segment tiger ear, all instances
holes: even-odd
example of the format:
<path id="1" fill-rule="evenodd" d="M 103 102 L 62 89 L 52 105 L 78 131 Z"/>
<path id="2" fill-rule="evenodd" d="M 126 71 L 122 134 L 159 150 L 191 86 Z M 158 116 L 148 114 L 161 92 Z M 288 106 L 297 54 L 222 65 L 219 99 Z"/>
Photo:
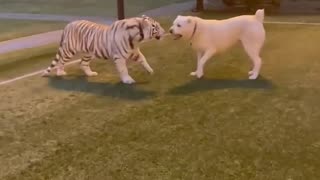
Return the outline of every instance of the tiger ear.
<path id="1" fill-rule="evenodd" d="M 145 15 L 142 15 L 142 24 L 144 27 L 148 26 L 149 22 L 149 17 Z"/>
<path id="2" fill-rule="evenodd" d="M 143 27 L 149 26 L 148 25 L 148 18 L 146 17 L 142 17 L 142 20 L 141 20 Z"/>

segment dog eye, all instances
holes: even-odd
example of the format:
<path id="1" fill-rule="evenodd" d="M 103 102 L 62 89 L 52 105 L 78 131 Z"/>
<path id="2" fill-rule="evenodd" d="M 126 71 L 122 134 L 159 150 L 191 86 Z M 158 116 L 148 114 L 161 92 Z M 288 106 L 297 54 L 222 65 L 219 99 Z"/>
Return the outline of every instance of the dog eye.
<path id="1" fill-rule="evenodd" d="M 179 24 L 177 24 L 177 27 L 181 27 L 181 25 Z"/>

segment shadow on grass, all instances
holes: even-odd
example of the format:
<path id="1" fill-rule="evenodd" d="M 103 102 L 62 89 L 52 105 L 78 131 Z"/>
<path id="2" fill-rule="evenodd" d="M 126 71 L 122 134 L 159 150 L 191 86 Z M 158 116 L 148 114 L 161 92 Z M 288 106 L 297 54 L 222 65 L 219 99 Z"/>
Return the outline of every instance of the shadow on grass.
<path id="1" fill-rule="evenodd" d="M 205 91 L 219 89 L 233 89 L 237 88 L 242 89 L 270 89 L 274 88 L 274 85 L 268 80 L 261 77 L 259 79 L 255 80 L 239 80 L 219 79 L 206 79 L 204 78 L 191 81 L 186 84 L 183 85 L 175 88 L 170 91 L 169 90 L 169 94 L 174 95 L 182 95 L 200 91 Z"/>
<path id="2" fill-rule="evenodd" d="M 155 95 L 155 93 L 151 91 L 148 91 L 136 88 L 135 85 L 128 85 L 121 83 L 113 84 L 98 82 L 89 82 L 85 76 L 82 76 L 78 77 L 63 78 L 59 77 L 50 77 L 49 80 L 49 86 L 50 86 L 57 89 L 69 91 L 80 92 L 91 93 L 96 95 L 112 97 L 131 100 L 140 100 L 149 98 Z"/>

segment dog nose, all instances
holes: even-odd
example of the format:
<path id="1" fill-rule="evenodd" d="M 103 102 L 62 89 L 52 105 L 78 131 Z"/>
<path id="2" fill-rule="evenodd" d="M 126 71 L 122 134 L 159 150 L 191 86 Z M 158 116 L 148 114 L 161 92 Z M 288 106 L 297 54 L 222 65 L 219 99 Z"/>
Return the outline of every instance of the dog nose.
<path id="1" fill-rule="evenodd" d="M 169 32 L 170 33 L 172 34 L 173 33 L 173 29 L 170 29 Z"/>

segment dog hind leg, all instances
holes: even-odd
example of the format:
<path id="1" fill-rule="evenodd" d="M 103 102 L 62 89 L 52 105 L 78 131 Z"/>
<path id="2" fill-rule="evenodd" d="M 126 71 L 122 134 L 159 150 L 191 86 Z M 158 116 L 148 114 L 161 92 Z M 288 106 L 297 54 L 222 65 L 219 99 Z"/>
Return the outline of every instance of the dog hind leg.
<path id="1" fill-rule="evenodd" d="M 255 78 L 256 80 L 259 75 L 262 63 L 262 62 L 261 58 L 259 54 L 260 54 L 260 50 L 262 46 L 262 43 L 254 43 L 251 41 L 246 40 L 242 40 L 242 43 L 246 52 L 252 61 L 253 65 L 253 69 L 248 73 L 249 75 L 249 79 L 254 80 Z"/>

